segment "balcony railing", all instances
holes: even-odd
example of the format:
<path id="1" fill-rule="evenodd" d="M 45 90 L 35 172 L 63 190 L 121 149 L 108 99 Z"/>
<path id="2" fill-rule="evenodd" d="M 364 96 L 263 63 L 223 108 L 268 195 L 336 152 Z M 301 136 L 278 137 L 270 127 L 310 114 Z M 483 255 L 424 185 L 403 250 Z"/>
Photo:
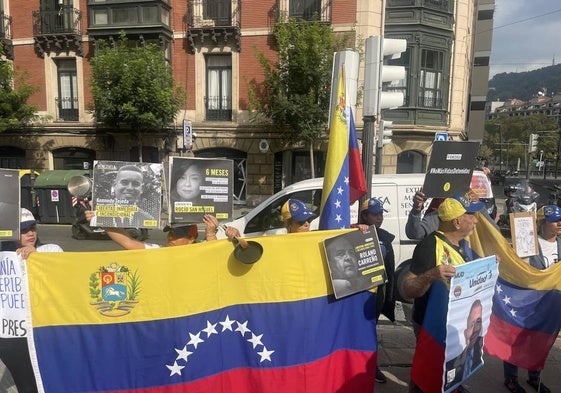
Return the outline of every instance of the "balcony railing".
<path id="1" fill-rule="evenodd" d="M 231 121 L 232 117 L 231 101 L 232 101 L 231 97 L 225 97 L 212 96 L 208 97 L 205 97 L 206 119 L 208 121 Z"/>
<path id="2" fill-rule="evenodd" d="M 61 6 L 59 10 L 49 11 L 33 11 L 33 18 L 34 22 L 33 26 L 34 36 L 60 34 L 80 34 L 81 11 L 70 6 Z"/>
<path id="3" fill-rule="evenodd" d="M 425 97 L 419 96 L 417 102 L 418 107 L 429 108 L 441 109 L 442 105 L 442 99 L 439 97 Z"/>
<path id="4" fill-rule="evenodd" d="M 64 97 L 62 98 L 56 98 L 56 105 L 58 112 L 57 120 L 65 121 L 79 121 L 78 98 L 76 97 Z"/>
<path id="5" fill-rule="evenodd" d="M 322 22 L 331 22 L 331 6 L 332 0 L 276 0 L 276 3 L 274 7 L 274 11 L 275 23 L 282 21 L 287 17 L 293 18 L 305 21 L 309 21 L 318 20 Z"/>
<path id="6" fill-rule="evenodd" d="M 218 27 L 240 27 L 240 0 L 188 0 L 188 27 L 191 28 Z"/>
<path id="7" fill-rule="evenodd" d="M 3 39 L 11 39 L 11 29 L 12 19 L 8 14 L 7 16 L 4 12 L 0 12 L 0 19 L 1 23 L 0 30 L 0 38 Z"/>

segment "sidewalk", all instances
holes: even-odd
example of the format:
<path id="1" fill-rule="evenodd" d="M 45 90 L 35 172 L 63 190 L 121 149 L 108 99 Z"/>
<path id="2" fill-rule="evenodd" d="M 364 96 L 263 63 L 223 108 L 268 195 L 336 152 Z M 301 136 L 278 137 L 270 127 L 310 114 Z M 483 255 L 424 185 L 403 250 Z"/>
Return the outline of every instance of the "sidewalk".
<path id="1" fill-rule="evenodd" d="M 388 383 L 375 385 L 375 393 L 395 393 L 408 392 L 408 385 L 415 344 L 414 334 L 410 325 L 405 322 L 397 322 L 393 324 L 387 320 L 380 320 L 378 327 L 378 364 L 388 378 Z M 509 393 L 503 385 L 503 370 L 502 361 L 490 356 L 484 355 L 484 366 L 479 370 L 463 385 L 472 393 Z M 561 392 L 561 379 L 559 375 L 561 363 L 561 338 L 558 337 L 548 357 L 542 376 L 542 382 L 554 392 Z M 535 393 L 534 389 L 526 384 L 527 376 L 526 370 L 519 369 L 519 381 L 528 393 Z"/>

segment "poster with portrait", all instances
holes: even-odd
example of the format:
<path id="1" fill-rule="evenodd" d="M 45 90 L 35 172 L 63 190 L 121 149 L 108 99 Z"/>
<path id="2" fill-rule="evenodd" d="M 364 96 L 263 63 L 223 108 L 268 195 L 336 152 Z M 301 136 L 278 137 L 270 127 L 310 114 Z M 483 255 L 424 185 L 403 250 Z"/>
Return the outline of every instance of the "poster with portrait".
<path id="1" fill-rule="evenodd" d="M 451 279 L 449 297 L 446 331 L 446 340 L 444 370 L 444 392 L 451 392 L 484 365 L 482 351 L 485 335 L 489 327 L 493 296 L 498 275 L 498 266 L 495 255 L 474 260 L 464 264 L 455 266 L 457 274 Z"/>
<path id="2" fill-rule="evenodd" d="M 509 216 L 511 232 L 512 245 L 517 254 L 520 258 L 524 258 L 539 254 L 537 231 L 535 212 L 518 212 L 516 213 L 510 213 Z"/>
<path id="3" fill-rule="evenodd" d="M 171 157 L 170 168 L 169 203 L 169 222 L 174 223 L 201 223 L 204 215 L 209 214 L 213 215 L 219 220 L 231 220 L 233 211 L 233 161 L 228 159 L 179 157 Z"/>
<path id="4" fill-rule="evenodd" d="M 336 299 L 375 287 L 386 282 L 387 278 L 380 246 L 376 231 L 373 226 L 365 233 L 359 230 L 352 230 L 347 233 L 326 239 L 323 242 L 330 275 Z"/>
<path id="5" fill-rule="evenodd" d="M 158 228 L 160 224 L 161 208 L 162 164 L 156 163 L 141 163 L 114 161 L 94 161 L 92 202 L 96 217 L 91 225 L 107 227 L 140 228 Z"/>
<path id="6" fill-rule="evenodd" d="M 427 197 L 438 197 L 445 198 L 457 194 L 465 194 L 469 189 L 473 171 L 476 164 L 476 160 L 479 149 L 479 142 L 457 141 L 459 142 L 447 141 L 434 142 L 428 167 L 423 186 L 423 191 Z"/>
<path id="7" fill-rule="evenodd" d="M 20 228 L 19 224 L 20 218 L 20 183 L 19 170 L 11 169 L 0 169 L 0 241 L 16 241 L 20 239 Z"/>

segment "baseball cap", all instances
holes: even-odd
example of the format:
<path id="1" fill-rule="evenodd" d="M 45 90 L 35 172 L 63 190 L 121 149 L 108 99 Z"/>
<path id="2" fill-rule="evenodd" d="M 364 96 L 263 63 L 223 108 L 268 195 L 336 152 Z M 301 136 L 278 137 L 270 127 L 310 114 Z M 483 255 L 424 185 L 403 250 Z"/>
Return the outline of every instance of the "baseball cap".
<path id="1" fill-rule="evenodd" d="M 548 222 L 556 222 L 561 220 L 561 210 L 558 206 L 554 205 L 547 205 L 540 208 L 537 213 L 537 219 L 539 220 L 544 219 Z"/>
<path id="2" fill-rule="evenodd" d="M 172 231 L 177 237 L 189 237 L 196 238 L 198 235 L 198 228 L 196 224 L 191 224 L 189 225 L 174 226 L 166 225 L 163 229 L 164 232 L 168 232 Z"/>
<path id="3" fill-rule="evenodd" d="M 474 213 L 480 211 L 485 206 L 483 202 L 473 202 L 468 196 L 464 195 L 453 195 L 453 196 L 446 198 L 440 205 L 438 209 L 438 215 L 441 221 L 450 221 L 461 216 L 466 213 Z"/>
<path id="4" fill-rule="evenodd" d="M 370 213 L 377 214 L 384 212 L 388 212 L 387 210 L 383 208 L 383 204 L 379 199 L 375 198 L 371 198 L 367 200 L 366 200 L 362 203 L 360 211 L 362 212 L 366 210 Z"/>
<path id="5" fill-rule="evenodd" d="M 34 225 L 36 225 L 36 221 L 33 215 L 28 209 L 22 208 L 21 207 L 20 226 L 20 230 L 24 230 L 29 228 Z"/>
<path id="6" fill-rule="evenodd" d="M 308 209 L 304 203 L 296 199 L 291 198 L 285 202 L 281 209 L 281 216 L 284 222 L 291 218 L 299 222 L 310 221 L 318 216 L 312 212 Z"/>

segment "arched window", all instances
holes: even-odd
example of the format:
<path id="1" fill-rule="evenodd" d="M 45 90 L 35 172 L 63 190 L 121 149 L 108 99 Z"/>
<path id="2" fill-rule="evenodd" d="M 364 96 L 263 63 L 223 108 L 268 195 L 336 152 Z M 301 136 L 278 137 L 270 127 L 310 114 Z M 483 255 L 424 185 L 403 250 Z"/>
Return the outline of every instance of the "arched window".
<path id="1" fill-rule="evenodd" d="M 397 163 L 397 168 L 396 173 L 425 173 L 426 169 L 426 155 L 418 151 L 411 150 L 407 150 L 402 152 L 398 154 Z"/>

